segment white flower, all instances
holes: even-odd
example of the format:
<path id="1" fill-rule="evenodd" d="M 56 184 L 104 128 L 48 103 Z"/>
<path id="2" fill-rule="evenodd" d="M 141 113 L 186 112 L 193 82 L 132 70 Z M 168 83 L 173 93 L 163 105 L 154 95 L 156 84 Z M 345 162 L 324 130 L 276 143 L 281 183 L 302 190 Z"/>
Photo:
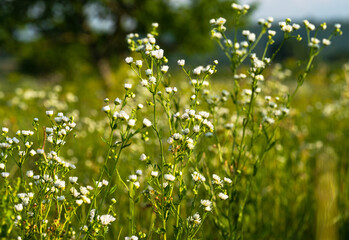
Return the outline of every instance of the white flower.
<path id="1" fill-rule="evenodd" d="M 331 41 L 327 39 L 324 38 L 323 40 L 322 38 L 322 42 L 324 46 L 329 46 L 331 43 Z"/>
<path id="2" fill-rule="evenodd" d="M 229 184 L 233 183 L 231 182 L 233 181 L 229 178 L 224 177 L 224 181 Z"/>
<path id="3" fill-rule="evenodd" d="M 33 149 L 31 149 L 29 153 L 32 157 L 33 156 L 36 155 L 36 151 Z"/>
<path id="4" fill-rule="evenodd" d="M 64 189 L 65 187 L 65 182 L 66 181 L 57 179 L 54 184 L 56 184 L 54 185 L 58 188 Z"/>
<path id="5" fill-rule="evenodd" d="M 164 177 L 165 180 L 173 182 L 175 180 L 175 176 L 174 176 L 171 174 L 165 174 Z"/>
<path id="6" fill-rule="evenodd" d="M 58 196 L 57 199 L 59 201 L 64 201 L 65 200 L 65 196 L 61 195 L 63 196 Z"/>
<path id="7" fill-rule="evenodd" d="M 229 199 L 228 198 L 229 196 L 221 192 L 218 194 L 218 197 L 222 199 L 223 200 Z"/>
<path id="8" fill-rule="evenodd" d="M 111 106 L 107 105 L 102 107 L 102 111 L 104 111 L 106 113 L 110 112 L 110 107 Z"/>
<path id="9" fill-rule="evenodd" d="M 138 240 L 138 237 L 136 236 L 133 236 L 129 237 L 125 237 L 125 240 Z"/>
<path id="10" fill-rule="evenodd" d="M 4 133 L 8 133 L 8 131 L 9 129 L 5 127 L 2 127 L 2 132 Z"/>
<path id="11" fill-rule="evenodd" d="M 141 85 L 144 87 L 147 87 L 149 84 L 147 80 L 146 79 L 142 79 L 141 81 Z"/>
<path id="12" fill-rule="evenodd" d="M 341 28 L 341 24 L 337 24 L 339 23 L 335 24 L 334 26 L 336 29 L 340 29 Z"/>
<path id="13" fill-rule="evenodd" d="M 135 181 L 137 180 L 137 175 L 129 175 L 129 180 L 134 182 Z"/>
<path id="14" fill-rule="evenodd" d="M 161 71 L 164 73 L 166 73 L 168 71 L 169 67 L 170 66 L 164 65 L 161 67 Z"/>
<path id="15" fill-rule="evenodd" d="M 88 195 L 89 193 L 88 189 L 85 187 L 81 186 L 80 188 L 80 192 L 84 195 Z"/>
<path id="16" fill-rule="evenodd" d="M 83 204 L 83 200 L 79 199 L 75 201 L 78 206 L 79 206 Z"/>
<path id="17" fill-rule="evenodd" d="M 224 25 L 226 21 L 226 19 L 221 17 L 219 18 L 214 22 L 218 25 Z"/>
<path id="18" fill-rule="evenodd" d="M 141 155 L 139 159 L 142 161 L 144 161 L 148 158 L 147 157 L 144 153 L 142 154 Z"/>
<path id="19" fill-rule="evenodd" d="M 182 139 L 182 135 L 179 133 L 174 133 L 173 135 L 173 139 L 178 140 Z"/>
<path id="20" fill-rule="evenodd" d="M 137 180 L 135 183 L 134 181 L 134 185 L 136 188 L 137 190 L 140 186 L 140 184 Z"/>
<path id="21" fill-rule="evenodd" d="M 145 72 L 146 75 L 151 75 L 152 74 L 152 70 L 150 69 L 146 69 Z"/>
<path id="22" fill-rule="evenodd" d="M 142 170 L 136 170 L 136 175 L 141 176 L 142 174 Z"/>
<path id="23" fill-rule="evenodd" d="M 144 118 L 143 123 L 144 126 L 147 127 L 151 127 L 152 126 L 152 122 L 146 118 Z"/>
<path id="24" fill-rule="evenodd" d="M 117 219 L 115 218 L 111 215 L 107 214 L 108 215 L 104 215 L 100 216 L 100 220 L 102 225 L 109 225 L 110 223 L 115 221 Z"/>
<path id="25" fill-rule="evenodd" d="M 135 125 L 136 120 L 134 119 L 130 119 L 128 122 L 128 126 L 132 127 L 136 126 Z"/>
<path id="26" fill-rule="evenodd" d="M 201 71 L 202 71 L 202 67 L 200 66 L 196 68 L 193 70 L 194 75 L 195 74 L 196 75 L 200 75 Z"/>
<path id="27" fill-rule="evenodd" d="M 71 183 L 73 184 L 77 182 L 78 178 L 79 177 L 74 176 L 73 177 L 69 177 L 70 184 Z"/>
<path id="28" fill-rule="evenodd" d="M 202 200 L 200 201 L 201 205 L 205 207 L 205 211 L 211 211 L 211 208 L 212 202 L 208 200 Z"/>
<path id="29" fill-rule="evenodd" d="M 213 173 L 212 179 L 213 177 L 212 183 L 217 185 L 221 185 L 222 183 L 221 179 L 218 175 L 214 174 Z"/>
<path id="30" fill-rule="evenodd" d="M 3 172 L 2 171 L 1 176 L 5 178 L 9 177 L 10 173 L 8 172 Z"/>
<path id="31" fill-rule="evenodd" d="M 195 182 L 204 182 L 206 180 L 204 176 L 201 174 L 195 171 L 195 172 L 192 173 L 192 177 Z"/>
<path id="32" fill-rule="evenodd" d="M 135 62 L 137 67 L 142 67 L 142 60 L 138 60 Z"/>
<path id="33" fill-rule="evenodd" d="M 164 50 L 162 49 L 158 49 L 160 50 L 155 50 L 151 52 L 152 56 L 153 56 L 158 59 L 162 59 L 164 54 Z"/>
<path id="34" fill-rule="evenodd" d="M 275 36 L 276 35 L 276 31 L 272 30 L 268 30 L 268 34 L 271 36 Z"/>
<path id="35" fill-rule="evenodd" d="M 30 170 L 26 172 L 26 176 L 30 178 L 32 178 L 34 174 L 32 170 Z"/>
<path id="36" fill-rule="evenodd" d="M 234 3 L 233 2 L 232 7 L 234 10 L 239 10 L 240 12 L 243 8 L 244 7 L 238 4 Z M 247 4 L 246 6 L 248 6 Z"/>
<path id="37" fill-rule="evenodd" d="M 152 171 L 151 174 L 151 176 L 156 177 L 158 176 L 158 172 L 156 171 Z"/>
<path id="38" fill-rule="evenodd" d="M 184 66 L 185 64 L 185 60 L 183 59 L 181 59 L 177 61 L 178 65 L 180 66 Z"/>
<path id="39" fill-rule="evenodd" d="M 53 110 L 49 110 L 47 111 L 46 112 L 47 117 L 48 116 L 52 116 L 53 114 Z"/>
<path id="40" fill-rule="evenodd" d="M 124 87 L 127 91 L 128 90 L 132 88 L 132 84 L 126 83 L 125 82 Z"/>
<path id="41" fill-rule="evenodd" d="M 23 206 L 20 202 L 20 204 L 14 205 L 16 211 L 21 212 L 23 210 Z"/>
<path id="42" fill-rule="evenodd" d="M 125 60 L 126 63 L 129 64 L 133 62 L 133 58 L 131 57 L 126 57 Z"/>
<path id="43" fill-rule="evenodd" d="M 264 76 L 260 74 L 258 75 L 256 75 L 255 78 L 257 81 L 264 81 Z"/>
<path id="44" fill-rule="evenodd" d="M 0 163 L 0 169 L 5 169 L 5 164 L 4 163 Z"/>
<path id="45" fill-rule="evenodd" d="M 254 42 L 256 39 L 256 35 L 254 33 L 250 33 L 247 38 L 249 38 L 247 39 L 251 42 Z"/>
<path id="46" fill-rule="evenodd" d="M 153 22 L 155 23 L 152 23 L 152 27 L 157 28 L 159 27 L 159 24 L 157 22 Z"/>

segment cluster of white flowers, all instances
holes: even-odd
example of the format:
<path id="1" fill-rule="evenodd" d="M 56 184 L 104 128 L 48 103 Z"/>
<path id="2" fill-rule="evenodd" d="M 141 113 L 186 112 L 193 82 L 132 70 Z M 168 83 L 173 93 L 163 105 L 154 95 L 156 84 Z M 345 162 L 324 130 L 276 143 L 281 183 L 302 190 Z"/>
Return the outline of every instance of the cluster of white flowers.
<path id="1" fill-rule="evenodd" d="M 202 182 L 206 181 L 206 178 L 201 174 L 195 171 L 191 174 L 193 179 L 195 182 Z"/>
<path id="2" fill-rule="evenodd" d="M 195 225 L 193 226 L 198 226 L 201 222 L 201 218 L 199 214 L 200 213 L 196 213 L 192 216 L 189 216 L 187 220 L 192 223 Z"/>
<path id="3" fill-rule="evenodd" d="M 200 202 L 203 207 L 204 207 L 205 211 L 209 212 L 210 211 L 212 210 L 212 202 L 209 200 L 201 200 Z"/>

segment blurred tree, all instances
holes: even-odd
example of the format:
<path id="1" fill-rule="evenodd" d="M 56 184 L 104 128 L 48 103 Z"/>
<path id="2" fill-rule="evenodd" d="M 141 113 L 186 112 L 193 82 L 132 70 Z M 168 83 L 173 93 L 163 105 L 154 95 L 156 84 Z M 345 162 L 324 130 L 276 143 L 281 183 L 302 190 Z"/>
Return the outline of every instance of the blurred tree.
<path id="1" fill-rule="evenodd" d="M 3 50 L 17 59 L 22 70 L 34 74 L 44 74 L 59 71 L 69 75 L 77 71 L 77 63 L 84 62 L 96 68 L 104 81 L 105 87 L 109 87 L 113 83 L 112 69 L 127 53 L 125 38 L 128 33 L 133 32 L 146 33 L 152 22 L 160 23 L 161 43 L 167 52 L 180 51 L 185 53 L 200 52 L 206 51 L 213 47 L 208 37 L 209 27 L 209 19 L 221 16 L 231 20 L 233 12 L 231 8 L 232 1 L 222 0 L 41 0 L 37 1 L 29 0 L 2 0 L 0 11 L 0 45 Z"/>

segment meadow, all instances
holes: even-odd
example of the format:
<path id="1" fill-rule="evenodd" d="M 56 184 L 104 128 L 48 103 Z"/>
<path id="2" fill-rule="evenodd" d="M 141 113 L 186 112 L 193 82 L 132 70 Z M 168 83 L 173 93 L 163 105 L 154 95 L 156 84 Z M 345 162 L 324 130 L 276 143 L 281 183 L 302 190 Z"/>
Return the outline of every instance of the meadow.
<path id="1" fill-rule="evenodd" d="M 349 207 L 349 140 L 349 63 L 331 64 L 316 61 L 322 50 L 330 47 L 342 33 L 340 23 L 329 27 L 325 22 L 317 26 L 306 20 L 298 25 L 290 19 L 277 23 L 271 18 L 259 20 L 260 30 L 256 33 L 236 28 L 234 38 L 226 36 L 225 18 L 210 19 L 211 28 L 210 36 L 229 60 L 229 66 L 220 67 L 220 60 L 213 59 L 202 66 L 193 67 L 184 59 L 178 59 L 176 66 L 169 67 L 165 51 L 158 45 L 158 23 L 153 23 L 151 32 L 144 36 L 132 33 L 126 39 L 130 52 L 118 73 L 118 90 L 109 92 L 95 91 L 99 86 L 92 76 L 82 74 L 78 81 L 59 84 L 36 81 L 20 74 L 10 74 L 0 82 L 0 173 L 0 209 L 1 217 L 0 238 L 5 239 L 255 239 L 349 239 Z M 307 43 L 307 57 L 282 64 L 274 60 L 285 42 L 291 40 Z M 249 5 L 232 4 L 236 17 L 235 22 L 239 22 L 249 10 Z M 267 56 L 267 51 L 274 43 L 274 35 L 283 36 L 283 40 L 272 55 Z M 308 38 L 302 39 L 297 32 L 301 28 L 306 30 Z M 270 30 L 271 24 L 278 25 L 279 31 Z M 254 52 L 257 46 L 264 50 L 259 53 Z M 317 39 L 319 32 L 327 38 Z"/>

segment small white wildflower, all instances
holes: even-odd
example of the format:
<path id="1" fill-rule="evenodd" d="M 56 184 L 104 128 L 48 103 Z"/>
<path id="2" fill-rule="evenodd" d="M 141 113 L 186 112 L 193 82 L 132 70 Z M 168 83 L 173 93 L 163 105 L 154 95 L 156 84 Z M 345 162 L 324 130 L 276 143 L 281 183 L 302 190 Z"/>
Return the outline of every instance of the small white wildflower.
<path id="1" fill-rule="evenodd" d="M 52 111 L 54 110 L 50 110 L 46 111 L 46 113 L 47 116 L 52 116 L 54 112 Z"/>
<path id="2" fill-rule="evenodd" d="M 0 163 L 0 169 L 5 169 L 5 164 L 4 163 Z"/>
<path id="3" fill-rule="evenodd" d="M 2 172 L 1 175 L 3 178 L 8 178 L 10 174 L 9 172 Z"/>
<path id="4" fill-rule="evenodd" d="M 143 60 L 136 60 L 135 64 L 136 64 L 137 67 L 142 67 L 143 62 L 141 61 Z"/>
<path id="5" fill-rule="evenodd" d="M 165 65 L 164 65 L 162 66 L 161 67 L 161 72 L 165 73 L 169 70 L 169 66 Z"/>
<path id="6" fill-rule="evenodd" d="M 174 176 L 171 174 L 165 174 L 164 177 L 165 180 L 173 182 L 175 180 L 175 176 Z"/>
<path id="7" fill-rule="evenodd" d="M 128 90 L 132 88 L 132 84 L 126 83 L 125 82 L 124 87 L 127 91 Z"/>
<path id="8" fill-rule="evenodd" d="M 145 69 L 145 73 L 147 76 L 152 75 L 152 70 L 151 69 L 147 69 L 146 71 Z"/>
<path id="9" fill-rule="evenodd" d="M 205 211 L 211 211 L 212 209 L 211 208 L 212 202 L 208 200 L 202 200 L 200 201 L 201 205 L 205 207 Z"/>
<path id="10" fill-rule="evenodd" d="M 137 180 L 135 183 L 134 181 L 134 185 L 136 188 L 137 190 L 140 186 L 140 184 Z"/>
<path id="11" fill-rule="evenodd" d="M 78 206 L 81 206 L 83 204 L 83 200 L 79 199 L 75 201 Z"/>
<path id="12" fill-rule="evenodd" d="M 63 196 L 58 196 L 57 199 L 59 201 L 64 201 L 65 200 L 65 196 L 61 195 Z"/>
<path id="13" fill-rule="evenodd" d="M 136 175 L 141 176 L 143 172 L 141 171 L 143 170 L 136 170 Z"/>
<path id="14" fill-rule="evenodd" d="M 218 197 L 222 199 L 223 200 L 225 200 L 229 198 L 229 196 L 221 192 L 218 194 Z"/>
<path id="15" fill-rule="evenodd" d="M 127 57 L 126 56 L 125 61 L 127 64 L 131 64 L 133 62 L 133 58 L 131 57 Z"/>
<path id="16" fill-rule="evenodd" d="M 104 113 L 109 113 L 110 111 L 110 107 L 111 106 L 107 105 L 102 107 L 102 111 L 106 112 Z"/>
<path id="17" fill-rule="evenodd" d="M 36 151 L 33 149 L 31 149 L 29 153 L 32 157 L 33 156 L 36 155 Z"/>
<path id="18" fill-rule="evenodd" d="M 129 175 L 129 180 L 135 182 L 137 179 L 137 175 Z"/>
<path id="19" fill-rule="evenodd" d="M 324 46 L 329 46 L 331 43 L 331 41 L 327 39 L 324 38 L 323 40 L 322 38 L 322 42 Z"/>
<path id="20" fill-rule="evenodd" d="M 151 174 L 151 176 L 156 177 L 157 177 L 159 173 L 157 172 L 159 171 L 152 171 Z"/>
<path id="21" fill-rule="evenodd" d="M 2 127 L 2 132 L 4 133 L 8 133 L 8 131 L 9 129 L 5 127 Z"/>
<path id="22" fill-rule="evenodd" d="M 213 173 L 212 179 L 213 177 L 212 183 L 217 185 L 221 185 L 222 183 L 221 179 L 218 175 L 214 174 Z"/>
<path id="23" fill-rule="evenodd" d="M 177 61 L 178 65 L 180 66 L 184 66 L 185 64 L 185 60 L 183 59 L 181 59 Z"/>
<path id="24" fill-rule="evenodd" d="M 14 205 L 16 211 L 21 212 L 23 210 L 23 206 L 21 203 L 19 204 Z"/>
<path id="25" fill-rule="evenodd" d="M 224 177 L 224 182 L 228 183 L 229 184 L 233 183 L 232 182 L 232 180 L 230 178 Z"/>
<path id="26" fill-rule="evenodd" d="M 224 25 L 226 21 L 226 19 L 221 17 L 219 17 L 215 22 L 215 24 L 220 25 Z"/>
<path id="27" fill-rule="evenodd" d="M 128 122 L 128 126 L 133 127 L 135 126 L 136 120 L 134 119 L 130 119 Z"/>
<path id="28" fill-rule="evenodd" d="M 110 223 L 115 221 L 117 219 L 111 215 L 107 214 L 108 215 L 104 215 L 100 216 L 100 220 L 102 225 L 109 225 Z"/>
<path id="29" fill-rule="evenodd" d="M 32 178 L 34 176 L 34 172 L 31 170 L 30 170 L 26 172 L 26 176 L 30 178 Z"/>
<path id="30" fill-rule="evenodd" d="M 194 172 L 191 174 L 194 181 L 197 182 L 204 182 L 206 179 L 203 175 L 195 171 L 196 172 Z"/>
<path id="31" fill-rule="evenodd" d="M 152 126 L 152 122 L 146 118 L 144 118 L 143 123 L 144 126 L 147 127 L 151 127 Z"/>
<path id="32" fill-rule="evenodd" d="M 144 161 L 148 158 L 147 157 L 144 153 L 142 154 L 141 155 L 139 159 L 142 161 Z"/>
<path id="33" fill-rule="evenodd" d="M 73 176 L 71 177 L 69 177 L 70 184 L 71 183 L 73 184 L 77 182 L 78 178 L 79 177 Z"/>

